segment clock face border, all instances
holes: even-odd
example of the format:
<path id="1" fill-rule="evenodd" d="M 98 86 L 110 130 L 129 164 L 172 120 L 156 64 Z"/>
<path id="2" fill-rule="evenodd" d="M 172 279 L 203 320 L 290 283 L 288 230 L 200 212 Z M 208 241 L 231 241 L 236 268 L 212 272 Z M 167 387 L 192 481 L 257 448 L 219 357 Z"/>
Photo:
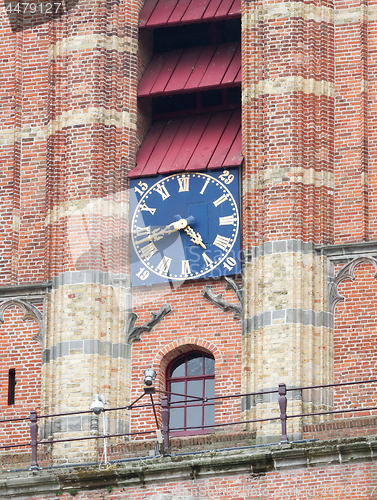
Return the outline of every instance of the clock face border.
<path id="1" fill-rule="evenodd" d="M 133 286 L 189 281 L 205 278 L 218 278 L 222 276 L 241 274 L 240 215 L 239 168 L 186 172 L 134 179 L 130 179 L 132 271 L 132 280 Z M 174 222 L 173 218 L 179 214 L 184 219 L 189 216 L 194 209 L 195 219 L 186 229 L 176 231 L 172 234 L 164 234 L 158 239 L 148 240 L 152 230 L 162 230 Z M 169 274 L 173 255 L 178 256 L 174 263 L 178 263 L 181 257 L 181 273 Z M 213 220 L 218 220 L 217 224 L 221 229 L 213 240 L 209 235 L 214 232 Z M 198 259 L 205 262 L 198 271 L 191 271 L 190 265 L 198 269 Z M 216 218 L 210 217 L 206 220 L 206 213 L 212 214 L 216 210 Z M 196 191 L 188 189 L 189 183 L 196 186 Z M 156 219 L 152 216 L 156 213 L 160 216 Z M 161 248 L 165 242 L 169 246 Z M 219 217 L 225 210 L 225 216 Z M 186 184 L 184 179 L 189 179 Z M 174 185 L 174 189 L 169 188 Z"/>

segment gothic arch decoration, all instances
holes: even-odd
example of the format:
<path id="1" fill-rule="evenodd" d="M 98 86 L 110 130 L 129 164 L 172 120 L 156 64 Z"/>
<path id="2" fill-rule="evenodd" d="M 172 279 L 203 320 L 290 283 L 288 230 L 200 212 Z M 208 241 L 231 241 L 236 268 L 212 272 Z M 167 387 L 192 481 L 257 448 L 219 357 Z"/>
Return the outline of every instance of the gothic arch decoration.
<path id="1" fill-rule="evenodd" d="M 134 341 L 140 341 L 142 333 L 146 332 L 150 332 L 159 322 L 163 320 L 165 316 L 173 310 L 169 304 L 164 304 L 157 313 L 151 312 L 152 319 L 139 326 L 134 326 L 139 316 L 135 313 L 129 314 L 126 324 L 126 343 L 130 344 Z"/>
<path id="2" fill-rule="evenodd" d="M 374 277 L 377 278 L 377 260 L 372 257 L 365 257 L 360 257 L 353 260 L 341 268 L 330 285 L 329 290 L 329 308 L 331 313 L 334 313 L 337 303 L 344 300 L 344 297 L 341 296 L 338 291 L 338 287 L 340 283 L 348 279 L 352 281 L 356 280 L 355 275 L 355 268 L 360 265 L 366 263 L 374 265 L 375 273 Z"/>
<path id="3" fill-rule="evenodd" d="M 165 391 L 165 374 L 168 363 L 181 354 L 194 350 L 209 353 L 213 355 L 217 363 L 222 361 L 223 357 L 221 351 L 217 346 L 210 342 L 197 337 L 182 337 L 168 344 L 157 353 L 153 361 L 152 366 L 158 374 L 163 376 L 158 377 L 157 384 L 160 384 L 160 389 Z"/>
<path id="4" fill-rule="evenodd" d="M 243 311 L 243 293 L 241 287 L 231 278 L 225 276 L 226 285 L 225 290 L 231 289 L 235 294 L 240 304 L 239 305 L 225 301 L 222 294 L 215 295 L 212 290 L 208 285 L 203 288 L 203 297 L 208 300 L 224 312 L 232 311 L 234 319 L 242 319 Z"/>
<path id="5" fill-rule="evenodd" d="M 43 346 L 44 338 L 44 320 L 43 315 L 36 306 L 27 301 L 23 299 L 18 299 L 14 298 L 12 299 L 7 299 L 0 303 L 0 322 L 4 324 L 4 314 L 7 309 L 12 306 L 18 306 L 24 312 L 23 321 L 30 320 L 38 321 L 39 328 L 38 333 L 31 338 L 38 342 Z"/>

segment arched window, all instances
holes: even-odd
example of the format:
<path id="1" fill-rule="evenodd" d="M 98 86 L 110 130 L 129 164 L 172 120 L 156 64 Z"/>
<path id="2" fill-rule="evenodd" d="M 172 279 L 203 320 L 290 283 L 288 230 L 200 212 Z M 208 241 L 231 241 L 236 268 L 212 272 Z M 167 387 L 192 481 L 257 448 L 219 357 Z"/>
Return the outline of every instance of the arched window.
<path id="1" fill-rule="evenodd" d="M 169 396 L 170 404 L 170 412 L 169 427 L 171 435 L 205 434 L 211 431 L 211 427 L 204 427 L 214 424 L 214 400 L 207 401 L 199 400 L 194 398 L 207 398 L 214 397 L 214 391 L 215 377 L 214 373 L 215 363 L 213 356 L 200 352 L 188 352 L 173 360 L 167 368 L 166 377 L 166 386 L 168 393 L 174 393 Z"/>

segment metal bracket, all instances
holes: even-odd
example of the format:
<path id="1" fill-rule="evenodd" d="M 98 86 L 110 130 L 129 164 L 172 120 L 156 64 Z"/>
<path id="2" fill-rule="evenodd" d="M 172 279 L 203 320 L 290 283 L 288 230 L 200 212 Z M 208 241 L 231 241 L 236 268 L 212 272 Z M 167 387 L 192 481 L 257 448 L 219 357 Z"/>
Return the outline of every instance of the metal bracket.
<path id="1" fill-rule="evenodd" d="M 157 313 L 153 312 L 151 313 L 152 317 L 149 321 L 140 326 L 134 326 L 139 316 L 135 313 L 129 314 L 126 326 L 126 343 L 130 344 L 133 341 L 140 341 L 142 333 L 146 332 L 150 332 L 164 317 L 172 311 L 172 307 L 168 304 L 164 304 Z"/>
<path id="2" fill-rule="evenodd" d="M 243 294 L 242 290 L 238 284 L 231 278 L 225 276 L 226 286 L 225 290 L 232 289 L 237 297 L 240 303 L 240 305 L 228 302 L 223 299 L 223 294 L 215 295 L 212 290 L 208 285 L 203 288 L 203 297 L 208 300 L 224 312 L 232 311 L 234 319 L 242 319 L 243 313 Z"/>

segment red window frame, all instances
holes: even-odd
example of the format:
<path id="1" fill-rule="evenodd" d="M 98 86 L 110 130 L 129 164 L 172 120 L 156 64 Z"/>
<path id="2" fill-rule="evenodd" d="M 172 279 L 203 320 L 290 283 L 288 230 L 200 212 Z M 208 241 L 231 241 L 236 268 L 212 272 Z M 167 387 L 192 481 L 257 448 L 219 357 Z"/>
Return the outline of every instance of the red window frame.
<path id="1" fill-rule="evenodd" d="M 215 381 L 214 357 L 206 353 L 199 351 L 190 351 L 173 359 L 168 366 L 166 372 L 166 391 L 170 393 L 172 383 L 184 384 L 184 391 L 178 391 L 172 390 L 173 393 L 183 394 L 187 397 L 169 394 L 170 414 L 171 417 L 174 410 L 183 409 L 183 421 L 181 426 L 171 427 L 171 422 L 169 422 L 169 432 L 171 436 L 177 436 L 207 434 L 212 432 L 212 428 L 206 426 L 214 423 L 214 400 L 207 401 L 190 398 L 189 396 L 207 398 L 214 397 L 214 381 L 212 390 L 212 384 L 206 384 L 207 379 Z M 193 356 L 202 358 L 202 373 L 189 375 L 187 374 L 188 366 L 188 362 Z M 189 428 L 195 426 L 187 421 L 187 416 L 191 409 L 200 407 L 201 411 L 201 423 L 194 429 Z M 180 360 L 184 360 L 184 375 L 176 376 L 171 376 L 171 371 L 174 365 Z M 188 391 L 189 382 L 197 382 L 201 381 L 201 394 L 193 394 Z M 213 360 L 213 371 L 210 373 L 205 373 L 205 359 Z M 206 386 L 211 391 L 206 393 Z"/>

